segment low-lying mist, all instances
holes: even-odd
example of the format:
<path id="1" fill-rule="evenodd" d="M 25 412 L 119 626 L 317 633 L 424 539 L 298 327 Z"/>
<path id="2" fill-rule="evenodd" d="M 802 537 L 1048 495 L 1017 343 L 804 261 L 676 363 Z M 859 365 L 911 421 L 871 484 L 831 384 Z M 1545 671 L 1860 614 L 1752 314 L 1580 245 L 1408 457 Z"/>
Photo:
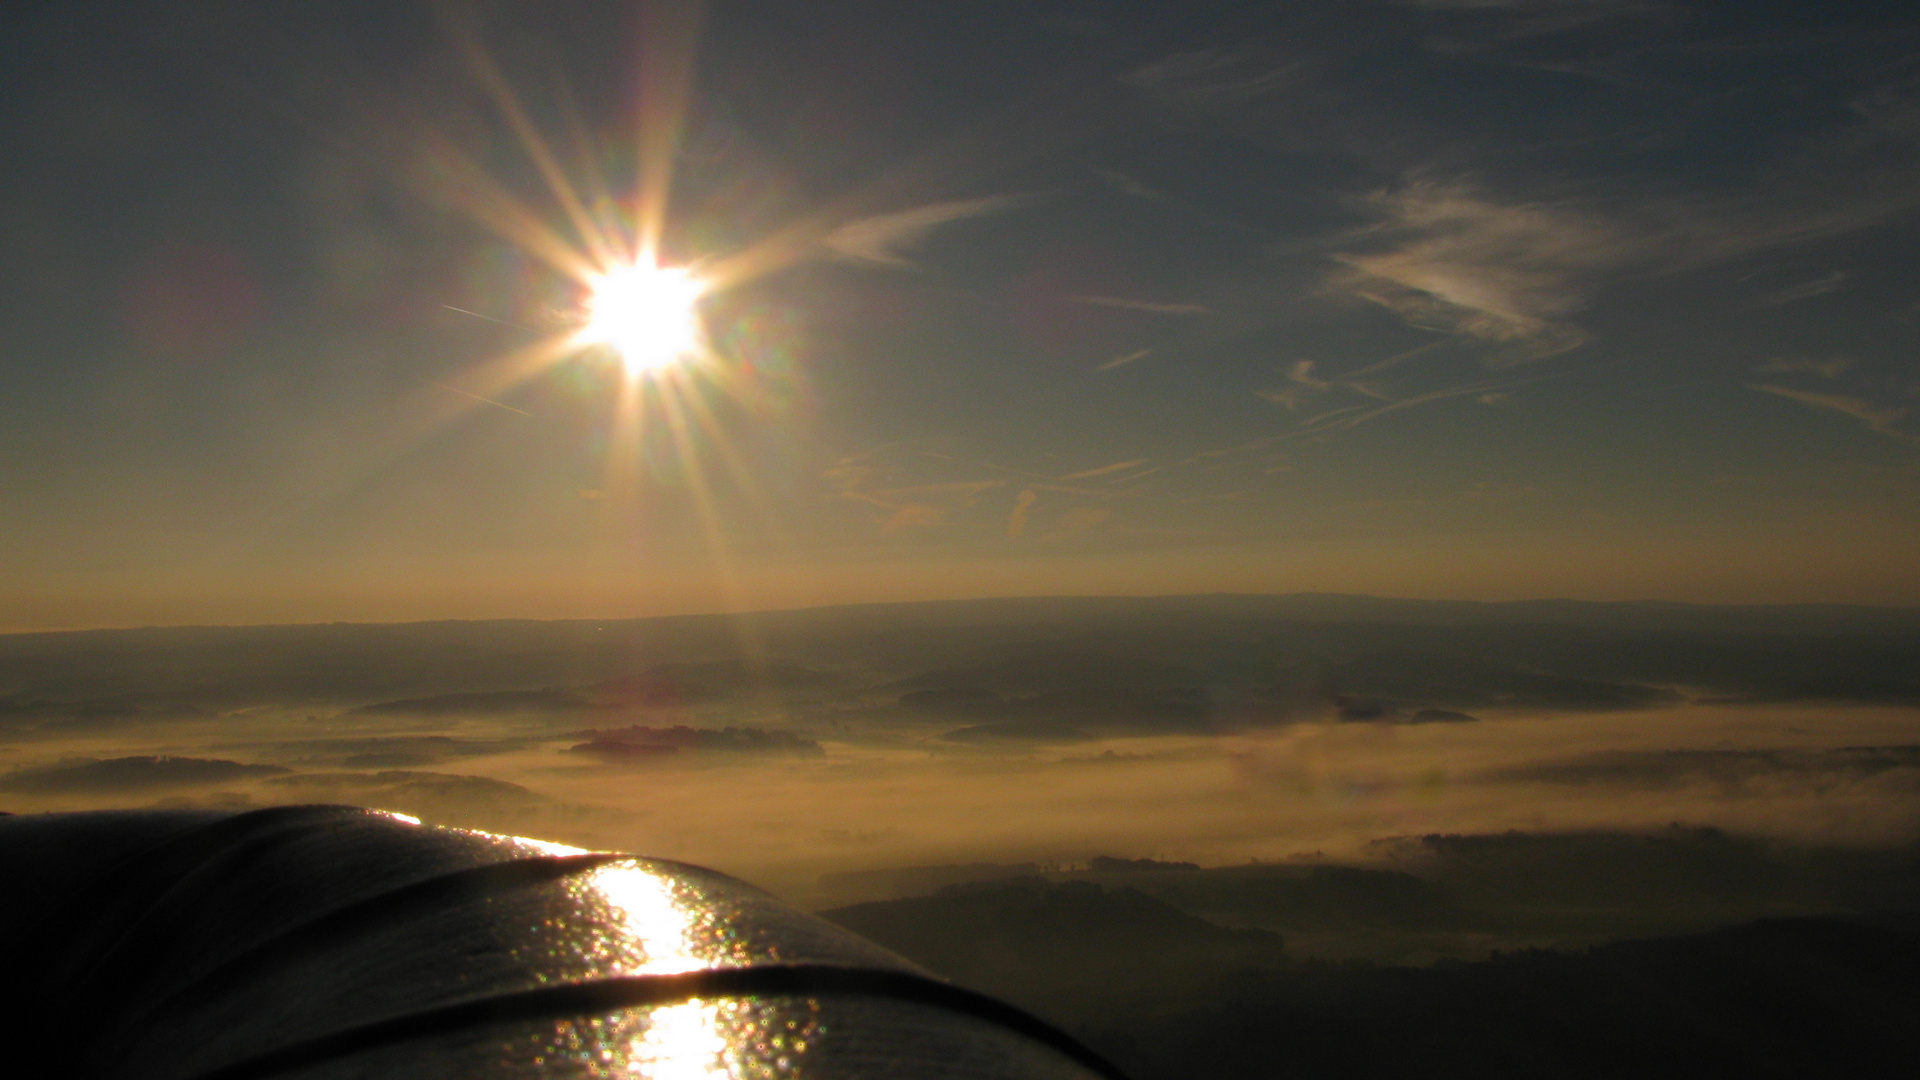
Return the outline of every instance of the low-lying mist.
<path id="1" fill-rule="evenodd" d="M 1464 723 L 1300 722 L 1240 734 L 1113 737 L 1042 746 L 956 744 L 926 725 L 864 733 L 805 732 L 821 750 L 812 756 L 750 749 L 647 754 L 612 760 L 571 750 L 591 741 L 546 722 L 454 714 L 419 723 L 345 714 L 323 717 L 260 710 L 236 717 L 66 734 L 9 747 L 3 802 L 14 812 L 165 805 L 233 807 L 301 802 L 345 802 L 398 810 L 439 822 L 669 857 L 722 868 L 803 902 L 865 899 L 848 871 L 988 862 L 1067 868 L 1101 855 L 1219 864 L 1310 858 L 1366 862 L 1386 857 L 1378 840 L 1425 835 L 1707 826 L 1806 844 L 1889 846 L 1920 839 L 1920 719 L 1913 709 L 1884 705 L 1685 705 L 1600 715 L 1523 712 Z"/>
<path id="2" fill-rule="evenodd" d="M 1347 620 L 1329 618 L 1329 600 L 1196 600 L 917 605 L 767 616 L 747 633 L 689 620 L 127 632 L 0 638 L 0 807 L 13 812 L 164 806 L 233 808 L 333 801 L 400 811 L 434 822 L 660 856 L 718 867 L 815 909 L 926 893 L 946 885 L 1027 875 L 1064 880 L 1120 859 L 1213 868 L 1346 866 L 1433 877 L 1435 836 L 1637 834 L 1709 829 L 1783 851 L 1897 851 L 1920 840 L 1919 635 L 1882 612 L 1571 607 L 1542 624 L 1538 608 L 1352 602 Z M 1734 881 L 1710 903 L 1641 897 L 1659 926 L 1696 927 L 1760 913 L 1821 912 L 1835 903 L 1828 893 L 1745 893 Z M 1357 946 L 1296 926 L 1292 942 L 1336 956 Z M 1432 935 L 1395 955 L 1446 953 L 1455 947 Z M 1605 937 L 1598 917 L 1551 940 Z"/>

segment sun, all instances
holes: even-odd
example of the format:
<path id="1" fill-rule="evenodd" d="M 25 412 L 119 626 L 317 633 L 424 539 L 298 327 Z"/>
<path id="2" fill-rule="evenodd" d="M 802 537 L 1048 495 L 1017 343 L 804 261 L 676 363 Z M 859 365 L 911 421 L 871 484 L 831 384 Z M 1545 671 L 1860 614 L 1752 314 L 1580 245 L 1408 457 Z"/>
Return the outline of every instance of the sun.
<path id="1" fill-rule="evenodd" d="M 704 331 L 698 306 L 708 287 L 685 268 L 657 266 L 643 262 L 609 269 L 591 281 L 583 337 L 588 343 L 611 346 L 631 374 L 656 373 L 703 353 Z"/>

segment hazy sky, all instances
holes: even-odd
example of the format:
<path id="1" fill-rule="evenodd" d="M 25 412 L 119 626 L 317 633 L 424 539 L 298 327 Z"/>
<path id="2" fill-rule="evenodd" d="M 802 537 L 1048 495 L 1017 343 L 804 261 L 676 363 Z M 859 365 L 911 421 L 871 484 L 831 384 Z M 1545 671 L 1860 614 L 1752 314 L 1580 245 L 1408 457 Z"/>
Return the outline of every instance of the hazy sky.
<path id="1" fill-rule="evenodd" d="M 0 41 L 0 627 L 611 614 L 1016 593 L 1324 590 L 1489 598 L 1555 596 L 1920 603 L 1920 261 L 1920 24 L 1905 4 L 1534 0 L 1327 2 L 711 3 L 703 10 L 605 3 L 52 2 L 8 4 Z M 671 262 L 727 271 L 703 305 L 712 354 L 659 375 L 631 376 L 604 349 L 527 356 L 577 324 L 586 293 L 560 266 L 635 221 L 633 192 L 673 167 L 660 247 Z M 679 121 L 672 90 L 693 63 Z"/>

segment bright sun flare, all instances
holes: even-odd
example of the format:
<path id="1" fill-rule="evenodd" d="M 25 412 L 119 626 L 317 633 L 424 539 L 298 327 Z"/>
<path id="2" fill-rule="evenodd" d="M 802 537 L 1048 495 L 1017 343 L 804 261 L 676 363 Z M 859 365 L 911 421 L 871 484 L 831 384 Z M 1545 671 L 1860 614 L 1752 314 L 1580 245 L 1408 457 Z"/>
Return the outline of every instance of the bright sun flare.
<path id="1" fill-rule="evenodd" d="M 637 373 L 663 370 L 701 352 L 703 332 L 697 306 L 707 286 L 683 268 L 654 266 L 643 263 L 613 269 L 600 276 L 591 286 L 585 335 L 591 342 L 608 344 L 620 355 L 629 372 Z"/>

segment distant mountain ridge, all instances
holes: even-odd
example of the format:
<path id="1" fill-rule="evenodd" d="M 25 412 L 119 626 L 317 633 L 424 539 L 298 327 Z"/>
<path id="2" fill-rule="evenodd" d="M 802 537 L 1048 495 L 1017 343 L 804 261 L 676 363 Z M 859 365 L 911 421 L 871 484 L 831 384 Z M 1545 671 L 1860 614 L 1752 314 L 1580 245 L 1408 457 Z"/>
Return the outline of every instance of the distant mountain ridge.
<path id="1" fill-rule="evenodd" d="M 901 621 L 964 625 L 981 620 L 1060 616 L 1062 605 L 1105 610 L 1124 608 L 1196 610 L 1219 614 L 1325 621 L 1386 622 L 1441 625 L 1536 624 L 1655 629 L 1859 632 L 1920 629 L 1920 606 L 1811 603 L 1745 605 L 1653 600 L 1602 601 L 1567 599 L 1494 601 L 1407 599 L 1355 594 L 1303 592 L 1299 593 L 1208 593 L 1134 596 L 1037 596 L 826 605 L 739 613 L 684 614 L 606 618 L 530 619 L 519 618 L 315 623 L 195 624 L 0 633 L 0 642 L 154 633 L 192 633 L 210 638 L 236 631 L 332 631 L 379 627 L 595 628 L 649 624 L 695 632 L 746 620 L 780 625 L 799 618 L 850 625 Z"/>
<path id="2" fill-rule="evenodd" d="M 1271 685 L 1277 670 L 1331 693 L 1390 699 L 1407 708 L 1473 709 L 1496 706 L 1628 708 L 1672 699 L 1671 686 L 1697 686 L 1734 699 L 1838 698 L 1883 701 L 1920 701 L 1920 609 L 1829 605 L 1715 606 L 1650 602 L 1398 600 L 1328 594 L 1022 598 L 845 606 L 739 615 L 670 616 L 616 620 L 518 620 L 131 629 L 0 635 L 0 727 L 48 716 L 167 716 L 270 699 L 401 710 L 523 708 L 573 699 L 696 703 L 750 690 L 803 699 L 852 694 L 892 683 L 892 697 L 924 691 L 985 697 L 1126 689 L 1137 698 L 1153 682 L 1152 712 L 1187 710 L 1194 686 Z"/>

